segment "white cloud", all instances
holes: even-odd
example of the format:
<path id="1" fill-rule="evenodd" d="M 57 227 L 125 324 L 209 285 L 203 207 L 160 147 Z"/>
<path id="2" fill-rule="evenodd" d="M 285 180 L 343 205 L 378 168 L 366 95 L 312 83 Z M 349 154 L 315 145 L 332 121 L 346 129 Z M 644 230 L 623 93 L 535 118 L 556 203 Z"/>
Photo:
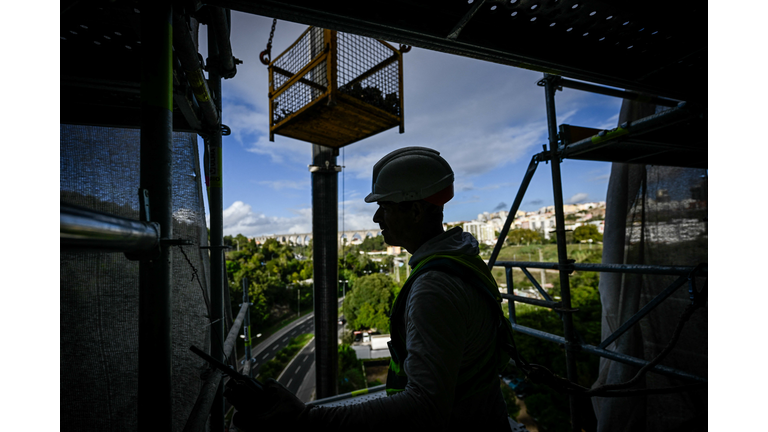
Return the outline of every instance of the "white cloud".
<path id="1" fill-rule="evenodd" d="M 616 128 L 618 125 L 619 113 L 618 113 L 607 119 L 601 124 L 595 127 L 597 129 L 610 130 Z"/>
<path id="2" fill-rule="evenodd" d="M 281 217 L 267 216 L 259 212 L 254 212 L 251 206 L 241 201 L 236 201 L 229 207 L 223 211 L 223 231 L 225 235 L 231 235 L 242 234 L 248 237 L 271 234 L 308 233 L 312 231 L 312 225 L 311 208 L 300 209 L 295 211 L 296 216 L 292 217 Z"/>
<path id="3" fill-rule="evenodd" d="M 589 196 L 587 193 L 577 193 L 567 200 L 566 199 L 566 204 L 573 204 L 582 203 L 587 201 Z"/>
<path id="4" fill-rule="evenodd" d="M 312 233 L 312 208 L 305 208 L 294 211 L 295 217 L 281 217 L 267 216 L 260 212 L 255 212 L 252 206 L 241 201 L 237 201 L 223 211 L 223 229 L 224 235 L 233 235 L 242 234 L 248 237 L 276 234 Z M 344 212 L 344 231 L 378 229 L 378 225 L 372 221 L 373 215 L 378 207 L 374 204 L 368 204 L 357 201 L 345 201 L 345 206 L 348 210 Z M 339 230 L 342 230 L 341 202 L 338 215 Z M 207 214 L 208 225 L 210 226 L 210 219 Z"/>
<path id="5" fill-rule="evenodd" d="M 275 190 L 292 189 L 299 189 L 297 190 L 309 189 L 310 183 L 305 180 L 271 180 L 259 181 L 258 184 L 267 185 Z"/>
<path id="6" fill-rule="evenodd" d="M 379 207 L 375 204 L 370 204 L 366 203 L 361 200 L 348 200 L 343 202 L 344 211 L 343 212 L 343 222 L 342 219 L 342 203 L 340 203 L 339 212 L 339 230 L 358 230 L 377 229 L 379 225 L 373 222 L 373 215 Z"/>

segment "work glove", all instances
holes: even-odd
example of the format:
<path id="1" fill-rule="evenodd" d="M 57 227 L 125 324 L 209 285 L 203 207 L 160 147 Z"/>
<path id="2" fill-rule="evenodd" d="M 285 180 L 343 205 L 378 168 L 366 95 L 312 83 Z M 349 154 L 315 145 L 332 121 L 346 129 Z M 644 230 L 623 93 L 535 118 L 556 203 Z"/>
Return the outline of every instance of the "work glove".
<path id="1" fill-rule="evenodd" d="M 231 379 L 227 384 L 223 395 L 237 410 L 233 418 L 234 424 L 241 430 L 247 431 L 268 430 L 272 427 L 301 426 L 305 422 L 309 408 L 284 386 L 273 379 L 270 379 L 263 383 L 264 392 L 257 392 Z"/>

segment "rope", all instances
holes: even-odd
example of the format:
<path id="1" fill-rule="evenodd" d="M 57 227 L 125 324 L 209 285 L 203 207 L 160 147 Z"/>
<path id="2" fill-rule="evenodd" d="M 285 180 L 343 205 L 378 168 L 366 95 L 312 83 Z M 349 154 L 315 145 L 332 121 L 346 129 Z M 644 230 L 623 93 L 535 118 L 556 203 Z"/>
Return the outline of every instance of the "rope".
<path id="1" fill-rule="evenodd" d="M 206 292 L 203 286 L 197 270 L 195 266 L 193 265 L 183 249 L 182 245 L 178 245 L 179 249 L 192 270 L 192 278 L 190 281 L 194 280 L 196 278 L 200 287 L 206 306 L 207 311 L 208 313 L 206 317 L 209 322 L 206 327 L 221 320 L 211 321 L 212 313 L 210 303 Z M 219 341 L 220 346 L 226 362 L 228 361 L 228 357 L 223 348 L 224 343 L 221 339 L 220 335 L 216 332 L 214 332 Z"/>

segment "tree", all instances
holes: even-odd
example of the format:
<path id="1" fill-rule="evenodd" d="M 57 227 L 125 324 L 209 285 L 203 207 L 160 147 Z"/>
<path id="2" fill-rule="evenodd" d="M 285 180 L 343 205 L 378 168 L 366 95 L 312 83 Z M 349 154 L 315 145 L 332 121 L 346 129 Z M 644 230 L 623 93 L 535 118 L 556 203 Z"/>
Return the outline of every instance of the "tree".
<path id="1" fill-rule="evenodd" d="M 540 243 L 542 238 L 540 234 L 536 231 L 528 229 L 519 228 L 509 231 L 507 237 L 508 241 L 513 244 L 521 244 Z"/>
<path id="2" fill-rule="evenodd" d="M 358 278 L 354 281 L 352 290 L 348 292 L 343 307 L 343 312 L 351 328 L 355 329 L 362 328 L 374 328 L 383 333 L 389 333 L 389 315 L 396 288 L 396 286 L 390 277 L 379 273 L 376 273 Z"/>
<path id="3" fill-rule="evenodd" d="M 338 388 L 340 393 L 345 393 L 364 388 L 366 384 L 362 371 L 362 363 L 357 357 L 355 352 L 348 344 L 342 344 L 338 346 L 338 374 L 339 378 Z"/>
<path id="4" fill-rule="evenodd" d="M 594 225 L 590 224 L 586 224 L 578 227 L 574 231 L 574 240 L 578 242 L 592 240 L 596 242 L 598 241 L 602 241 L 603 236 L 598 232 L 598 228 Z"/>
<path id="5" fill-rule="evenodd" d="M 373 237 L 366 237 L 358 247 L 358 249 L 364 251 L 368 252 L 373 251 L 381 251 L 386 249 L 386 245 L 384 241 L 383 236 L 377 236 Z"/>

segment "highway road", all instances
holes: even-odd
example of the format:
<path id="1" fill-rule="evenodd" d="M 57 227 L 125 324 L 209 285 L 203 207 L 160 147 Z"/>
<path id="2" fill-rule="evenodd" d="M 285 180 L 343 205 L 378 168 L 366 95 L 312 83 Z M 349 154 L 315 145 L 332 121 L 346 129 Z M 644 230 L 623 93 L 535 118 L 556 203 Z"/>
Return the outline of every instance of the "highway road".
<path id="1" fill-rule="evenodd" d="M 283 372 L 278 378 L 279 382 L 295 393 L 300 400 L 308 402 L 312 399 L 315 385 L 315 342 L 313 338 L 294 358 L 286 367 Z M 254 371 L 253 377 L 257 375 L 259 367 L 275 356 L 278 351 L 286 346 L 291 338 L 307 333 L 314 333 L 314 314 L 311 313 L 298 319 L 257 345 L 252 350 L 252 357 L 256 360 L 252 367 Z M 242 373 L 243 357 L 239 362 L 239 368 Z M 339 334 L 343 329 L 344 325 L 338 325 Z M 340 306 L 343 299 L 339 300 Z"/>

